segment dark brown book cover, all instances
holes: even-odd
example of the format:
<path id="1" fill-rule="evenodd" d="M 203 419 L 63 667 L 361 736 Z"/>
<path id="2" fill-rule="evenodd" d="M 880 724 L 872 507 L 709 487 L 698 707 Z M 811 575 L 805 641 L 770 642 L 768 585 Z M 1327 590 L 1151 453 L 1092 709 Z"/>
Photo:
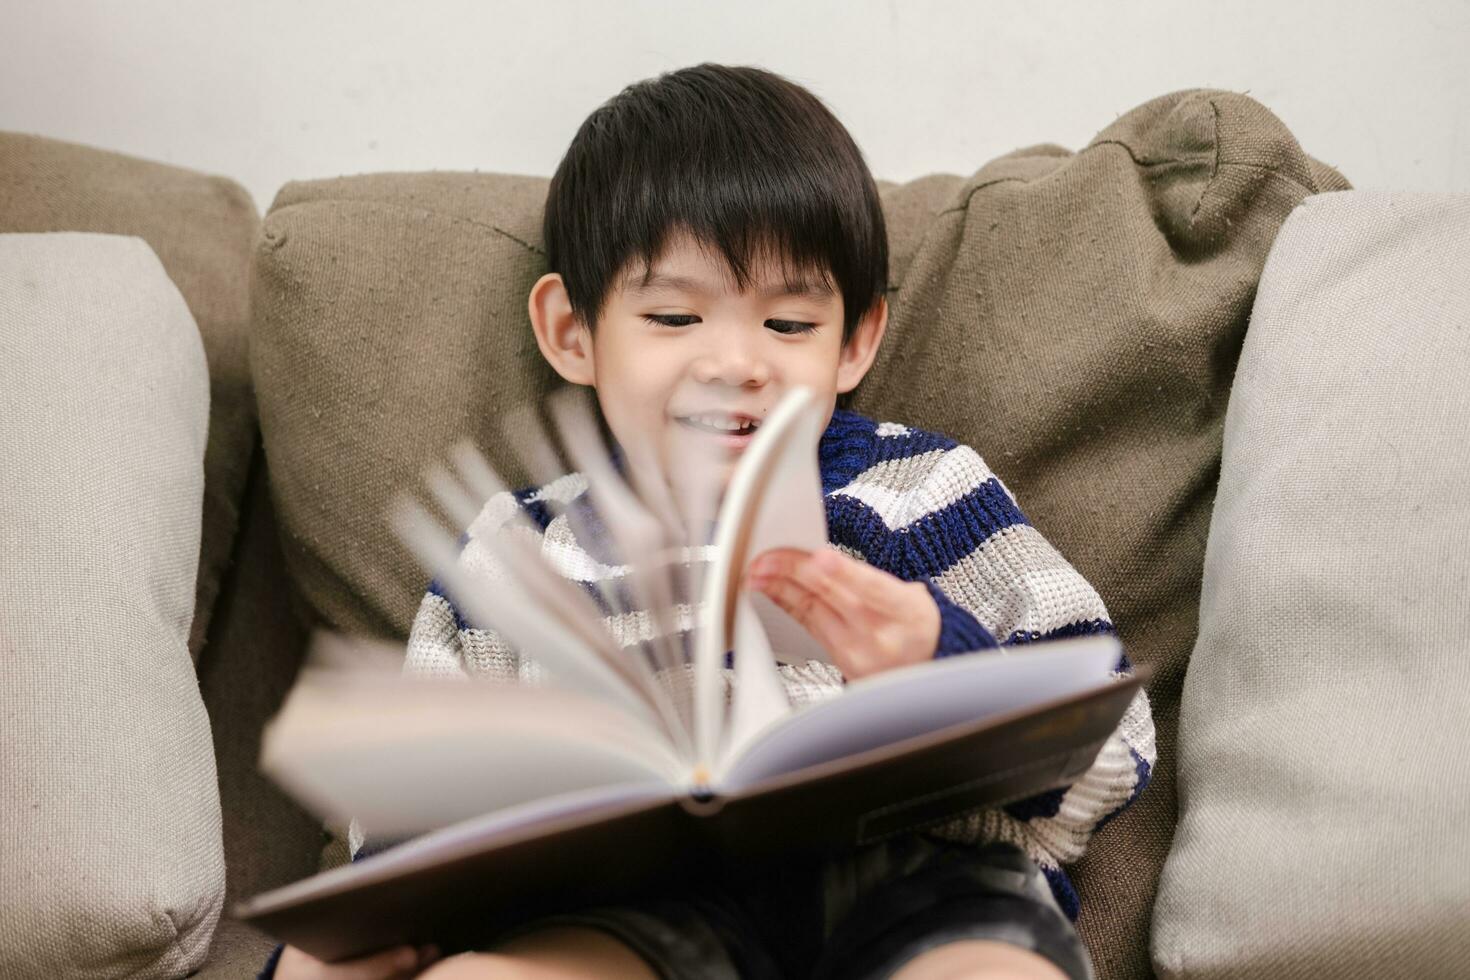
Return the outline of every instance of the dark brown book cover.
<path id="1" fill-rule="evenodd" d="M 477 838 L 408 859 L 390 850 L 238 904 L 231 913 L 281 940 L 330 962 L 402 943 L 437 943 L 446 953 L 474 948 L 505 928 L 550 912 L 626 900 L 718 876 L 738 877 L 742 868 L 763 861 L 809 858 L 935 825 L 968 812 L 1003 804 L 1070 783 L 1086 771 L 1151 672 L 1140 664 L 1132 675 L 1071 695 L 939 730 L 765 780 L 736 795 L 702 800 L 678 797 L 619 804 Z"/>

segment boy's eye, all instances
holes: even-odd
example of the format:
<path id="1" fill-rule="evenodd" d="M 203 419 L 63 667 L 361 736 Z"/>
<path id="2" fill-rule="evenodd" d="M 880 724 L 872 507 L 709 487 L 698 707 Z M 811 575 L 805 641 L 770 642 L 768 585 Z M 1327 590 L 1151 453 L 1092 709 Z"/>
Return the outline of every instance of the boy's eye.
<path id="1" fill-rule="evenodd" d="M 646 320 L 661 326 L 674 327 L 685 327 L 698 320 L 697 316 L 685 314 L 654 314 L 642 316 Z M 800 334 L 810 332 L 816 329 L 816 324 L 796 321 L 774 319 L 766 321 L 778 333 L 786 335 Z"/>
<path id="2" fill-rule="evenodd" d="M 778 333 L 790 335 L 807 333 L 816 329 L 816 324 L 812 323 L 782 320 L 768 320 L 767 324 L 774 325 Z"/>
<path id="3" fill-rule="evenodd" d="M 644 319 L 648 321 L 659 325 L 671 327 L 681 327 L 690 325 L 690 322 L 697 320 L 696 316 L 683 314 L 667 315 L 644 315 Z M 670 321 L 688 321 L 686 322 L 668 322 Z"/>

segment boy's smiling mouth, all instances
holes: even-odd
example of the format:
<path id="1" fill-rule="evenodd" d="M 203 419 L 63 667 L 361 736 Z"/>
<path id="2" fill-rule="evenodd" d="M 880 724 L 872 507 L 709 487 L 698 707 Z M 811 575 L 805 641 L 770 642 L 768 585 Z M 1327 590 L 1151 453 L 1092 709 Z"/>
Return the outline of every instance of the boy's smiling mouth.
<path id="1" fill-rule="evenodd" d="M 717 437 L 727 446 L 734 448 L 742 448 L 750 441 L 759 425 L 759 420 L 740 413 L 710 412 L 684 416 L 676 416 L 676 421 L 686 428 Z"/>

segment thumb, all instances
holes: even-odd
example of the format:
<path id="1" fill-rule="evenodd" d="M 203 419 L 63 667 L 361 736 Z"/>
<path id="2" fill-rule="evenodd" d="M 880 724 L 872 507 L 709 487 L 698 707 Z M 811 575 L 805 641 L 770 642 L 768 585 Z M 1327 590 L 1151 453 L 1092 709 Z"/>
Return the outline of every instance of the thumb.
<path id="1" fill-rule="evenodd" d="M 340 980 L 384 980 L 402 975 L 412 975 L 418 964 L 418 953 L 412 945 L 398 945 L 367 956 L 355 958 L 335 965 L 343 969 Z"/>

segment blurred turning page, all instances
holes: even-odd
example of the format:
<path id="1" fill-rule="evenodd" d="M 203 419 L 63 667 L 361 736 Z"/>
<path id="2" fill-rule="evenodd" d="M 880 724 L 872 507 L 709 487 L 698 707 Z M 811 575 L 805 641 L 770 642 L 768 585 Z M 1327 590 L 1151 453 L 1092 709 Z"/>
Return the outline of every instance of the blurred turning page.
<path id="1" fill-rule="evenodd" d="M 397 836 L 421 833 L 528 802 L 601 787 L 635 787 L 669 798 L 689 796 L 716 803 L 764 781 L 1015 710 L 1031 710 L 1058 699 L 1107 688 L 1122 648 L 1114 636 L 1100 635 L 966 654 L 886 672 L 852 682 L 841 695 L 784 713 L 750 735 L 743 747 L 697 778 L 700 763 L 682 756 L 661 730 L 585 693 L 533 686 L 418 679 L 308 667 L 263 736 L 262 769 L 312 811 L 335 821 L 356 818 L 375 835 Z"/>

